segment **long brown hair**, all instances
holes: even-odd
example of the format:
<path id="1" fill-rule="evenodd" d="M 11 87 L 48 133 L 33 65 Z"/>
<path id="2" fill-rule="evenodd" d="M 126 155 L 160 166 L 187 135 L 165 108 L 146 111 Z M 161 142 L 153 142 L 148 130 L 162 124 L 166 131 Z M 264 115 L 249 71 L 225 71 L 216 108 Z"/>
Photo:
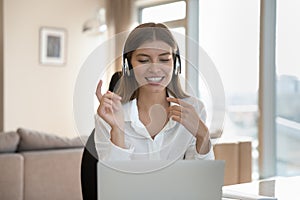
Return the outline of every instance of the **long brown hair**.
<path id="1" fill-rule="evenodd" d="M 169 44 L 173 51 L 173 56 L 174 64 L 176 61 L 176 56 L 180 56 L 178 46 L 171 32 L 167 27 L 167 26 L 161 23 L 145 23 L 136 27 L 129 35 L 126 41 L 124 46 L 123 57 L 123 63 L 128 62 L 128 67 L 130 71 L 130 75 L 125 72 L 123 66 L 123 74 L 118 85 L 116 89 L 116 93 L 122 97 L 122 102 L 125 103 L 133 99 L 137 98 L 138 94 L 138 90 L 139 86 L 136 80 L 132 69 L 131 60 L 133 52 L 139 47 L 146 42 L 159 40 Z M 167 91 L 173 96 L 177 98 L 184 98 L 189 96 L 183 91 L 181 86 L 179 77 L 177 73 L 174 73 L 173 73 L 172 78 L 170 82 L 167 87 Z M 175 65 L 173 71 L 174 72 Z"/>

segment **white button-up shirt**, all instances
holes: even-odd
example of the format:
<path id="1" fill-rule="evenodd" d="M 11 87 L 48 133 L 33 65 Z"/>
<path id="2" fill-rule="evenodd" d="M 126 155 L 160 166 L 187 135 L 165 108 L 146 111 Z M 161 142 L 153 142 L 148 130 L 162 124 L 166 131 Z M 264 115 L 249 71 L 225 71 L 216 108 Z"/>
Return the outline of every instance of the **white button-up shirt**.
<path id="1" fill-rule="evenodd" d="M 160 160 L 195 159 L 214 159 L 214 155 L 212 145 L 210 147 L 210 151 L 204 155 L 198 153 L 196 149 L 196 138 L 181 124 L 170 119 L 161 131 L 152 140 L 152 138 L 144 125 L 139 119 L 139 117 L 136 98 L 133 100 L 128 102 L 123 105 L 125 125 L 125 144 L 126 148 L 122 148 L 115 145 L 110 140 L 111 136 L 110 135 L 111 127 L 100 117 L 96 113 L 95 118 L 95 144 L 99 160 Z M 194 97 L 187 97 L 189 98 L 181 99 L 194 106 L 200 117 L 204 122 L 206 119 L 206 113 L 202 102 Z"/>

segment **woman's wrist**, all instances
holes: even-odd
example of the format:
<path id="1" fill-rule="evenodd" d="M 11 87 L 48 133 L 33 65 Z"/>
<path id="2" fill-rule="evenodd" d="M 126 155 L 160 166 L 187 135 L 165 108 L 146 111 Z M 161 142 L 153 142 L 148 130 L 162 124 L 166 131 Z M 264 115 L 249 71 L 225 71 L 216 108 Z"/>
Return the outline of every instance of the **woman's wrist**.
<path id="1" fill-rule="evenodd" d="M 207 129 L 203 134 L 203 131 L 200 132 L 200 130 L 196 135 L 196 148 L 198 153 L 201 154 L 207 154 L 210 150 L 210 139 L 209 132 Z"/>
<path id="2" fill-rule="evenodd" d="M 118 146 L 122 148 L 125 148 L 125 142 L 124 133 L 124 129 L 118 126 L 113 126 L 115 127 L 112 127 L 110 134 L 111 132 L 111 142 Z"/>

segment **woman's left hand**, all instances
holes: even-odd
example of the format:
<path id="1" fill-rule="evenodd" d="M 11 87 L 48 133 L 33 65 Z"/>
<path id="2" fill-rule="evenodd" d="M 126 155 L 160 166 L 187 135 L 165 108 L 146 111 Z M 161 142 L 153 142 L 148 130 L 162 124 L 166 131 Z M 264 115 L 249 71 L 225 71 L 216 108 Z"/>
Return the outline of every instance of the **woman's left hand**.
<path id="1" fill-rule="evenodd" d="M 194 107 L 192 105 L 181 100 L 176 98 L 172 98 L 168 97 L 166 101 L 171 102 L 178 104 L 179 105 L 174 105 L 169 107 L 167 111 L 168 111 L 168 117 L 182 124 L 192 135 L 196 137 L 196 149 L 199 154 L 207 154 L 210 150 L 210 138 L 208 128 L 200 118 Z"/>
<path id="2" fill-rule="evenodd" d="M 168 111 L 168 117 L 182 124 L 193 136 L 198 137 L 203 137 L 203 138 L 207 137 L 208 132 L 208 128 L 200 118 L 193 105 L 176 98 L 172 98 L 168 97 L 166 101 L 171 102 L 178 104 L 176 105 L 170 106 L 167 111 Z"/>

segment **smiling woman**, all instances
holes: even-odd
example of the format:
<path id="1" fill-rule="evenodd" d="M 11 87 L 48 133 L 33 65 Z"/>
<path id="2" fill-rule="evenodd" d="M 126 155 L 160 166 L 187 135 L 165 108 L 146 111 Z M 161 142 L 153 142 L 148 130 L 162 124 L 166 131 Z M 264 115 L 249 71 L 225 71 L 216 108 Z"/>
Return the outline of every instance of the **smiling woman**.
<path id="1" fill-rule="evenodd" d="M 181 61 L 178 46 L 173 36 L 167 27 L 164 24 L 146 23 L 138 26 L 130 33 L 124 45 L 123 58 L 123 74 L 114 93 L 110 91 L 102 94 L 102 79 L 99 83 L 96 92 L 100 104 L 95 117 L 95 144 L 99 159 L 103 161 L 108 160 L 134 160 L 138 159 L 149 160 L 169 160 L 174 161 L 178 159 L 214 159 L 214 155 L 210 140 L 208 128 L 205 124 L 206 114 L 203 103 L 199 100 L 186 94 L 181 87 L 179 79 L 181 68 Z"/>

